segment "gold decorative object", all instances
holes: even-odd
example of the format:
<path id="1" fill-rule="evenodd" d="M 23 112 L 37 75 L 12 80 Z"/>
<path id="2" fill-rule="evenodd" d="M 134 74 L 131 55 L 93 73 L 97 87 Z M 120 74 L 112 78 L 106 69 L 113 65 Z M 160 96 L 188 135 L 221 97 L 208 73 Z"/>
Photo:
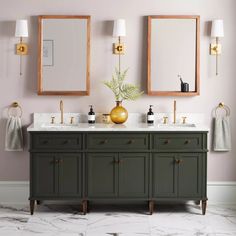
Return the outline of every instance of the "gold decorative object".
<path id="1" fill-rule="evenodd" d="M 112 121 L 117 124 L 121 124 L 125 122 L 128 118 L 128 113 L 126 109 L 122 106 L 122 102 L 120 101 L 116 101 L 116 107 L 115 107 L 111 110 L 110 115 Z"/>
<path id="2" fill-rule="evenodd" d="M 102 119 L 103 123 L 108 124 L 111 122 L 110 114 L 103 114 Z"/>

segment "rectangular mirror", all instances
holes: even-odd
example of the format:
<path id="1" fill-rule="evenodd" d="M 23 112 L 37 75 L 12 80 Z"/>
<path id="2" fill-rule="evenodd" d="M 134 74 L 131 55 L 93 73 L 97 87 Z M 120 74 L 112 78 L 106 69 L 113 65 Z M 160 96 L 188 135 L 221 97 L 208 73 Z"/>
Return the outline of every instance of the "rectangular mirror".
<path id="1" fill-rule="evenodd" d="M 38 94 L 41 95 L 79 95 L 77 96 L 89 95 L 90 53 L 90 16 L 62 16 L 44 15 L 38 17 L 39 23 L 39 36 L 38 47 L 39 51 L 38 62 Z"/>
<path id="2" fill-rule="evenodd" d="M 190 96 L 199 95 L 200 81 L 200 37 L 199 33 L 200 29 L 200 16 L 149 16 L 148 19 L 148 82 L 147 86 L 148 88 L 148 95 L 167 96 Z M 179 81 L 181 76 L 183 82 Z"/>

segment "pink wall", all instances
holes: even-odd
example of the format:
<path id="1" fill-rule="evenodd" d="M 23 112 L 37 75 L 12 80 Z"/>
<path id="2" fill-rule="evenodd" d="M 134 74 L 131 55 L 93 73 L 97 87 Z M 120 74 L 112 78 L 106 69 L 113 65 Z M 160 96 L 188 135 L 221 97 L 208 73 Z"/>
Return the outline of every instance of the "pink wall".
<path id="1" fill-rule="evenodd" d="M 101 80 L 110 79 L 118 58 L 112 54 L 112 20 L 118 18 L 125 18 L 127 22 L 126 53 L 122 58 L 123 67 L 129 67 L 129 81 L 139 84 L 146 90 L 146 43 L 147 25 L 143 16 L 158 14 L 197 14 L 201 16 L 201 96 L 189 98 L 177 98 L 177 112 L 190 112 L 206 113 L 207 123 L 211 126 L 211 111 L 221 100 L 231 107 L 231 121 L 236 120 L 235 106 L 236 96 L 235 90 L 236 86 L 236 49 L 235 45 L 236 31 L 236 16 L 235 12 L 236 6 L 236 0 L 200 0 L 196 1 L 182 0 L 127 0 L 121 0 L 117 1 L 105 0 L 96 1 L 92 0 L 42 0 L 38 1 L 20 0 L 2 0 L 0 11 L 0 104 L 1 114 L 0 128 L 1 132 L 0 141 L 0 181 L 29 180 L 29 158 L 27 145 L 24 152 L 4 152 L 4 144 L 6 107 L 14 101 L 19 101 L 23 108 L 23 124 L 27 127 L 32 121 L 32 112 L 59 112 L 59 97 L 37 96 L 37 14 L 88 14 L 92 16 L 91 29 L 91 95 L 87 97 L 64 97 L 65 112 L 88 112 L 88 104 L 94 104 L 96 112 L 108 112 L 114 104 L 114 99 L 110 91 L 102 85 Z M 225 153 L 209 153 L 208 170 L 208 180 L 213 181 L 236 181 L 236 124 L 232 122 L 233 148 L 231 152 Z M 215 64 L 214 58 L 209 55 L 209 21 L 215 18 L 223 18 L 225 25 L 225 38 L 222 39 L 223 53 L 220 59 L 219 77 L 214 76 Z M 29 22 L 29 55 L 23 59 L 23 76 L 19 77 L 19 57 L 14 54 L 14 44 L 18 41 L 14 36 L 14 21 L 18 18 L 27 18 Z M 173 97 L 150 97 L 145 95 L 140 99 L 134 102 L 124 103 L 130 112 L 146 112 L 149 104 L 155 104 L 155 111 L 164 112 L 172 110 Z"/>

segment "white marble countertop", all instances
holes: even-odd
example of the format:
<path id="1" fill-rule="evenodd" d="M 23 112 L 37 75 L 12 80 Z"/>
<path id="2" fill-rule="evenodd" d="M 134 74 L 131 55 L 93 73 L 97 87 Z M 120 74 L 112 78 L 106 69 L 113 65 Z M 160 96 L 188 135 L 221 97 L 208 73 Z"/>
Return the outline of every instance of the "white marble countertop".
<path id="1" fill-rule="evenodd" d="M 156 131 L 183 131 L 190 132 L 197 131 L 195 132 L 202 131 L 209 131 L 209 128 L 203 125 L 190 126 L 181 126 L 181 124 L 173 125 L 161 125 L 159 124 L 149 125 L 145 123 L 127 124 L 109 124 L 97 123 L 93 125 L 86 123 L 80 123 L 71 125 L 69 124 L 62 125 L 58 124 L 53 125 L 55 124 L 35 123 L 37 124 L 31 124 L 27 129 L 28 132 L 39 131 L 45 131 L 49 132 L 50 131 L 54 132 L 59 131 L 75 131 L 79 132 L 79 131 L 83 132 L 84 131 L 88 132 L 107 131 L 116 131 L 120 132 L 133 131 L 149 131 L 147 132 Z"/>

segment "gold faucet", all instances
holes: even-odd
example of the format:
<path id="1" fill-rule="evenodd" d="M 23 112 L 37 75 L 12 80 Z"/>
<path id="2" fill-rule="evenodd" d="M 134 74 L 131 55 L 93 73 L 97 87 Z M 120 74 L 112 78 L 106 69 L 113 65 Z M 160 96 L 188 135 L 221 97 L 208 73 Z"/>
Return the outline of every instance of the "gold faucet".
<path id="1" fill-rule="evenodd" d="M 176 124 L 176 100 L 174 100 L 174 115 L 173 113 L 174 116 L 173 123 Z"/>
<path id="2" fill-rule="evenodd" d="M 59 123 L 63 124 L 64 123 L 64 119 L 63 108 L 64 110 L 63 103 L 63 102 L 64 101 L 60 100 L 60 104 L 61 118 L 61 122 Z"/>

